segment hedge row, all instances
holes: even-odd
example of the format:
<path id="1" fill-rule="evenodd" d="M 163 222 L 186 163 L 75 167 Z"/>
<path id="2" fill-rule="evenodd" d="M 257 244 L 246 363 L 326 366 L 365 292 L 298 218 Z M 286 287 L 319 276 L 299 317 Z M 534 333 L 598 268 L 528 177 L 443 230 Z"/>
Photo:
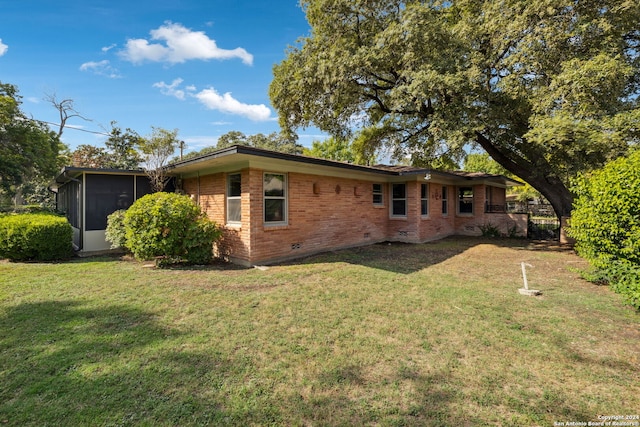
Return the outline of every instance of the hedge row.
<path id="1" fill-rule="evenodd" d="M 594 269 L 591 274 L 597 282 L 604 282 L 610 284 L 613 290 L 623 295 L 630 304 L 640 310 L 640 150 L 635 150 L 629 155 L 608 163 L 604 168 L 578 178 L 572 190 L 577 194 L 570 222 L 569 234 L 576 239 L 576 251 L 591 263 Z"/>
<path id="2" fill-rule="evenodd" d="M 0 214 L 0 257 L 15 261 L 49 261 L 69 258 L 73 253 L 72 241 L 73 235 L 72 229 L 66 218 L 48 213 L 32 213 L 28 214 Z"/>

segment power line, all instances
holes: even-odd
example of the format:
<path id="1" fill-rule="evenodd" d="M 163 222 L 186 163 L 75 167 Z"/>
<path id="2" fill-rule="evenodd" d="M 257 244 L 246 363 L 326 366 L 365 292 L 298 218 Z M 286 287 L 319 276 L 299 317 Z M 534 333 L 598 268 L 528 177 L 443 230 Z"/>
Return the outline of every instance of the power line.
<path id="1" fill-rule="evenodd" d="M 88 133 L 106 136 L 110 136 L 110 134 L 102 132 L 89 130 L 75 127 L 71 126 L 66 126 L 64 127 L 65 131 L 67 129 L 76 130 Z M 59 123 L 55 123 L 37 119 L 31 119 L 31 120 L 51 125 L 58 126 L 59 128 L 60 124 Z"/>

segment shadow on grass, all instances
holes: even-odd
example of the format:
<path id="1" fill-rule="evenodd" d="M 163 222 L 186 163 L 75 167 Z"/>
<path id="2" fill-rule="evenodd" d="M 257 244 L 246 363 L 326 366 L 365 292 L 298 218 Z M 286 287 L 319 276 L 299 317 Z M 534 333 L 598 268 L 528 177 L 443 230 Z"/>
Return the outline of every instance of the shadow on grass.
<path id="1" fill-rule="evenodd" d="M 523 239 L 493 238 L 469 237 L 454 236 L 435 241 L 419 244 L 413 243 L 385 242 L 366 246 L 323 253 L 303 258 L 282 265 L 341 262 L 389 271 L 394 273 L 405 274 L 410 274 L 443 262 L 481 244 L 488 244 L 500 247 L 513 247 L 528 248 L 531 241 Z M 540 242 L 538 246 L 541 251 L 544 243 Z"/>
<path id="2" fill-rule="evenodd" d="M 451 385 L 449 376 L 436 373 L 425 376 L 417 373 L 408 374 L 404 370 L 400 370 L 386 379 L 377 387 L 369 384 L 362 368 L 357 366 L 344 366 L 321 374 L 317 380 L 319 385 L 318 389 L 309 396 L 293 395 L 290 399 L 287 406 L 294 412 L 292 417 L 305 425 L 340 425 L 344 426 L 365 425 L 403 425 L 426 426 L 461 425 L 454 423 L 450 407 L 453 400 L 459 398 L 458 393 Z M 414 396 L 385 402 L 382 398 L 373 398 L 372 394 L 388 394 L 390 390 L 395 390 L 399 394 L 412 394 L 407 391 L 412 389 Z M 365 389 L 369 389 L 364 398 L 356 396 Z"/>
<path id="3" fill-rule="evenodd" d="M 247 369 L 248 361 L 226 359 L 212 347 L 206 354 L 181 349 L 179 344 L 166 345 L 173 340 L 179 340 L 183 333 L 158 324 L 155 314 L 124 305 L 89 308 L 80 302 L 62 301 L 46 301 L 22 304 L 6 309 L 0 316 L 0 423 L 6 425 L 127 425 L 139 423 L 154 425 L 214 424 L 234 419 L 265 415 L 225 408 L 225 399 L 216 392 L 227 376 L 239 376 Z"/>

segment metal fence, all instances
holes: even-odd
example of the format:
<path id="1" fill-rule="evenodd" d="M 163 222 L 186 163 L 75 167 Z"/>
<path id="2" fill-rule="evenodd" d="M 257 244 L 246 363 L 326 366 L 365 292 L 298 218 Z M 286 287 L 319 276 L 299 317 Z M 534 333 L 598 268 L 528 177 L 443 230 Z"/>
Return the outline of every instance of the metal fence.
<path id="1" fill-rule="evenodd" d="M 555 213 L 553 207 L 549 204 L 530 204 L 515 202 L 510 202 L 505 205 L 497 205 L 485 204 L 485 213 L 528 213 L 529 217 L 528 222 L 528 231 L 527 235 L 529 239 L 538 240 L 560 240 L 560 222 Z"/>
<path id="2" fill-rule="evenodd" d="M 533 217 L 530 215 L 528 223 L 528 238 L 535 240 L 560 240 L 560 221 L 554 217 L 543 218 L 537 217 Z"/>

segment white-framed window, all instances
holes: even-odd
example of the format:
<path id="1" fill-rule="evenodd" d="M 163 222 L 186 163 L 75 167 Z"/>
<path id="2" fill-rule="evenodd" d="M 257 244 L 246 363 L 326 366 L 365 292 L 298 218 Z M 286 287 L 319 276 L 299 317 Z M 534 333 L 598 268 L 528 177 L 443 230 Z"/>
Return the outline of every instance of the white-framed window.
<path id="1" fill-rule="evenodd" d="M 383 185 L 379 183 L 373 183 L 372 185 L 372 189 L 373 199 L 372 201 L 374 205 L 382 205 L 384 204 L 383 193 Z"/>
<path id="2" fill-rule="evenodd" d="M 391 217 L 407 217 L 407 206 L 406 187 L 406 183 L 400 183 L 396 184 L 391 184 Z"/>
<path id="3" fill-rule="evenodd" d="M 241 173 L 227 174 L 227 223 L 240 223 L 242 218 L 241 217 Z"/>
<path id="4" fill-rule="evenodd" d="M 458 214 L 473 214 L 473 187 L 458 187 Z"/>
<path id="5" fill-rule="evenodd" d="M 287 220 L 287 178 L 286 174 L 278 173 L 264 173 L 263 178 L 263 182 L 264 220 L 265 224 L 277 225 L 278 224 L 286 224 Z"/>
<path id="6" fill-rule="evenodd" d="M 425 183 L 421 185 L 421 215 L 424 216 L 428 216 L 429 212 L 429 202 L 428 204 L 429 196 L 429 185 Z"/>
<path id="7" fill-rule="evenodd" d="M 443 185 L 442 188 L 442 198 L 441 196 L 442 204 L 442 214 L 447 216 L 448 212 L 448 187 Z"/>

